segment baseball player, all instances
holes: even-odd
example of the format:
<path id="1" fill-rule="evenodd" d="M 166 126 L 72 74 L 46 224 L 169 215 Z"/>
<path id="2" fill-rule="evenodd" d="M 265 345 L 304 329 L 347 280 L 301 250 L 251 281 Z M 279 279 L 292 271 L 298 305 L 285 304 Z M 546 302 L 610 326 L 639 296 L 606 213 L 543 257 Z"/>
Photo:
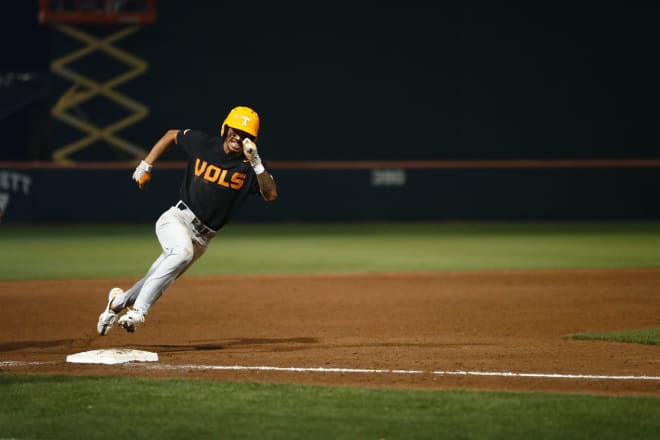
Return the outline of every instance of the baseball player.
<path id="1" fill-rule="evenodd" d="M 204 252 L 212 239 L 242 204 L 250 193 L 260 193 L 263 200 L 272 201 L 278 197 L 276 185 L 270 173 L 266 171 L 257 150 L 256 140 L 259 128 L 259 116 L 252 108 L 239 106 L 232 109 L 222 124 L 219 137 L 192 130 L 168 130 L 136 168 L 132 176 L 142 190 L 150 180 L 153 163 L 175 144 L 181 147 L 189 157 L 183 181 L 180 190 L 180 200 L 162 214 L 156 222 L 156 234 L 163 251 L 149 269 L 144 277 L 126 291 L 116 287 L 110 290 L 106 308 L 99 316 L 97 330 L 100 335 L 107 335 L 115 321 L 128 332 L 134 332 L 139 324 L 143 323 L 151 308 L 169 286 L 191 266 Z M 127 309 L 126 313 L 119 317 L 120 313 Z"/>

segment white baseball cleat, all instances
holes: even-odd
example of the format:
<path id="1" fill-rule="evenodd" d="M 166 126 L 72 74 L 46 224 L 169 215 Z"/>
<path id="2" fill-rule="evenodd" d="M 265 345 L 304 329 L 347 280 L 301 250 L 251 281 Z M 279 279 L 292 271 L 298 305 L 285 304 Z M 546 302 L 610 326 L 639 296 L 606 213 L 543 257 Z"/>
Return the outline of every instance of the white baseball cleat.
<path id="1" fill-rule="evenodd" d="M 144 315 L 140 310 L 131 309 L 118 320 L 118 325 L 123 328 L 130 333 L 135 332 L 138 325 L 144 323 L 145 319 Z"/>
<path id="2" fill-rule="evenodd" d="M 108 297 L 108 303 L 105 310 L 100 314 L 97 325 L 97 330 L 99 335 L 103 336 L 107 335 L 117 318 L 117 314 L 111 307 L 112 302 L 115 297 L 123 293 L 124 291 L 123 289 L 116 287 L 110 290 Z"/>

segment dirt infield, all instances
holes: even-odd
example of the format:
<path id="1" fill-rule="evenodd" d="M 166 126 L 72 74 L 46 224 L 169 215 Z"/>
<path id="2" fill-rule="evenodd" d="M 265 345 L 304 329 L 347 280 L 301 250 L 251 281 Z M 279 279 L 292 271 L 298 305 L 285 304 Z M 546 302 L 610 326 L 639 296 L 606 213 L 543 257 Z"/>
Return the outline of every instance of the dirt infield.
<path id="1" fill-rule="evenodd" d="M 660 346 L 571 340 L 562 336 L 578 332 L 650 328 L 660 326 L 660 269 L 627 270 L 511 271 L 356 275 L 182 277 L 156 304 L 144 325 L 131 335 L 116 327 L 105 337 L 97 336 L 95 326 L 109 289 L 116 285 L 126 288 L 135 280 L 91 280 L 0 282 L 0 301 L 3 311 L 0 323 L 0 371 L 84 375 L 108 375 L 197 378 L 225 380 L 427 389 L 462 389 L 576 392 L 660 396 Z M 66 355 L 101 348 L 130 348 L 158 352 L 161 361 L 153 364 L 90 365 L 66 363 Z M 259 366 L 283 368 L 250 369 Z"/>

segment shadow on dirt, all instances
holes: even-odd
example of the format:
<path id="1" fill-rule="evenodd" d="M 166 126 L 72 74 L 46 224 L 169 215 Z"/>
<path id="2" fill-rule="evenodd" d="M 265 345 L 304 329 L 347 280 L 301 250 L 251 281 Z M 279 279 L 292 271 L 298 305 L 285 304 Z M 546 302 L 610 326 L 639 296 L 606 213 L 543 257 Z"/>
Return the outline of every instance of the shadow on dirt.
<path id="1" fill-rule="evenodd" d="M 273 349 L 272 345 L 277 345 L 276 350 L 299 350 L 305 348 L 300 346 L 290 346 L 282 347 L 281 344 L 311 344 L 318 343 L 318 339 L 307 337 L 301 337 L 297 338 L 284 338 L 280 339 L 262 338 L 240 338 L 214 343 L 194 344 L 194 343 L 182 345 L 140 345 L 136 346 L 143 350 L 154 351 L 162 353 L 167 352 L 213 351 L 214 350 L 222 350 L 230 348 L 268 348 Z"/>
<path id="2" fill-rule="evenodd" d="M 55 347 L 65 345 L 71 345 L 77 340 L 73 339 L 63 339 L 61 340 L 31 341 L 17 341 L 4 343 L 0 343 L 0 352 L 7 352 L 20 350 L 32 348 L 41 349 Z"/>

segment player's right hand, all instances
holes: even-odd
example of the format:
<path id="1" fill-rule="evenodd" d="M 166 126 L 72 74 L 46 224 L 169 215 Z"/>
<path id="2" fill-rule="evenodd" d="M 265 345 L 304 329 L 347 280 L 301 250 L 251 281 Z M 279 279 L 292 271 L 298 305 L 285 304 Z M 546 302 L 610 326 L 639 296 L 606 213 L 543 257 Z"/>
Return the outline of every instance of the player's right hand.
<path id="1" fill-rule="evenodd" d="M 137 182 L 139 189 L 144 189 L 150 180 L 151 174 L 152 165 L 142 160 L 135 170 L 132 176 L 133 180 Z"/>

